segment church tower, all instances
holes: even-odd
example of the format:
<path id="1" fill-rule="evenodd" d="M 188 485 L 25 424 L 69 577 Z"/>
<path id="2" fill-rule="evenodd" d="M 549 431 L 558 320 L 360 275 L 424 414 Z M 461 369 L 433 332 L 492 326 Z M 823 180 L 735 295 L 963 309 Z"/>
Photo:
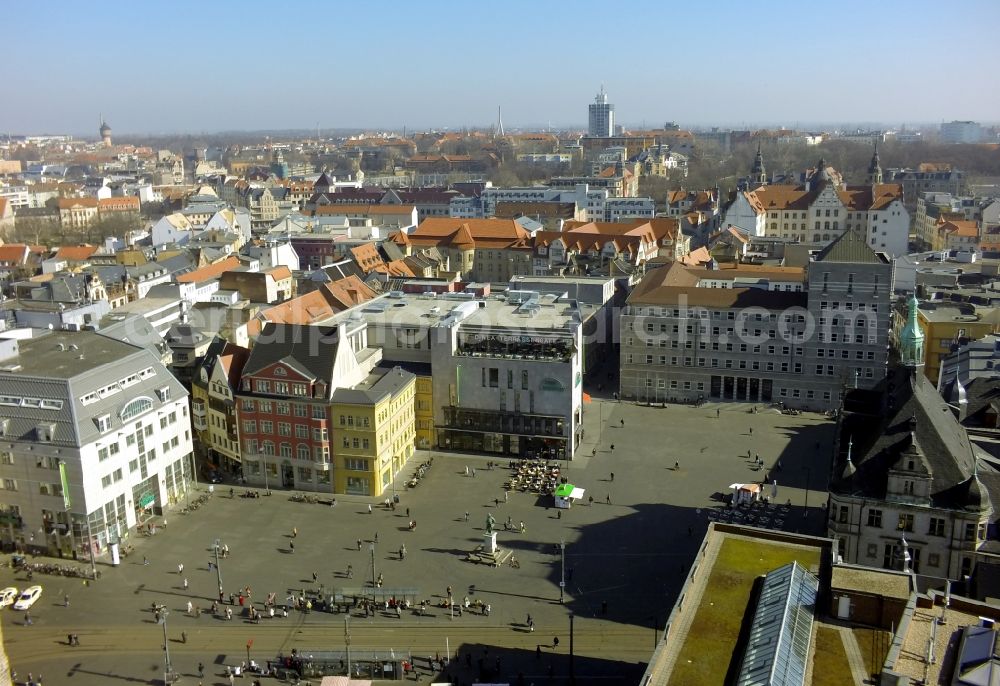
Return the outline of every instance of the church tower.
<path id="1" fill-rule="evenodd" d="M 766 174 L 762 154 L 760 141 L 758 145 L 751 174 L 751 181 L 754 187 L 758 187 L 767 183 Z"/>
<path id="2" fill-rule="evenodd" d="M 914 372 L 924 365 L 924 335 L 918 323 L 918 301 L 914 294 L 908 302 L 908 320 L 899 337 L 899 350 L 902 364 Z"/>
<path id="3" fill-rule="evenodd" d="M 878 150 L 876 141 L 874 151 L 868 170 L 867 179 L 867 184 L 871 185 L 876 184 L 881 184 L 883 181 L 883 177 Z"/>

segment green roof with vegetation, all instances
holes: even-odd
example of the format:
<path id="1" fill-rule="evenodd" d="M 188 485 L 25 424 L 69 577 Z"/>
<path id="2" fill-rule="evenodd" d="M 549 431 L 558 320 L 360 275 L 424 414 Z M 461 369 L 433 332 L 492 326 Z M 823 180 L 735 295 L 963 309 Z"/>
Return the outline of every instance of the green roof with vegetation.
<path id="1" fill-rule="evenodd" d="M 701 601 L 679 652 L 668 683 L 672 686 L 715 686 L 725 682 L 732 660 L 741 661 L 742 653 L 734 658 L 741 629 L 755 579 L 793 561 L 797 561 L 807 569 L 819 568 L 821 553 L 819 549 L 731 537 L 727 537 L 721 544 L 702 595 Z"/>

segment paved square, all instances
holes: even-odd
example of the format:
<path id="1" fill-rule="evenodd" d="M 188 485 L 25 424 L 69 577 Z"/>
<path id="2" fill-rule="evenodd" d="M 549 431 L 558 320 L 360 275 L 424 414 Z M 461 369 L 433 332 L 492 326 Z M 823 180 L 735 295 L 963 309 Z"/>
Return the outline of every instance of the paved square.
<path id="1" fill-rule="evenodd" d="M 336 507 L 290 501 L 288 491 L 257 499 L 229 498 L 229 486 L 218 487 L 210 503 L 190 515 L 170 514 L 161 533 L 133 541 L 136 550 L 116 569 L 102 564 L 103 579 L 87 587 L 78 579 L 35 575 L 46 591 L 32 612 L 34 625 L 23 626 L 23 613 L 3 610 L 6 651 L 20 678 L 41 672 L 49 683 L 96 684 L 161 681 L 163 628 L 154 622 L 151 604 L 164 604 L 169 610 L 167 629 L 172 665 L 185 682 L 226 683 L 223 665 L 245 661 L 249 640 L 251 657 L 260 662 L 292 649 L 344 650 L 345 614 L 292 611 L 287 618 L 265 618 L 259 624 L 185 612 L 188 600 L 206 611 L 217 597 L 217 572 L 209 568 L 217 537 L 232 551 L 220 564 L 225 596 L 249 585 L 257 607 L 273 591 L 281 604 L 292 592 L 370 587 L 374 538 L 375 574 L 383 577 L 383 590 L 415 588 L 420 599 L 441 603 L 451 585 L 456 602 L 481 600 L 491 606 L 490 616 L 467 612 L 449 619 L 447 610 L 433 606 L 430 616 L 354 613 L 348 626 L 354 655 L 377 649 L 426 657 L 461 651 L 447 678 L 464 683 L 481 680 L 516 683 L 520 673 L 528 684 L 569 674 L 570 614 L 574 614 L 575 677 L 635 684 L 654 646 L 654 627 L 662 626 L 707 523 L 708 509 L 721 507 L 711 494 L 727 491 L 729 483 L 762 479 L 764 471 L 753 471 L 746 451 L 759 456 L 778 483 L 778 500 L 796 506 L 785 527 L 821 534 L 832 423 L 816 415 L 785 416 L 772 409 L 753 414 L 746 404 L 648 407 L 597 399 L 586 407 L 583 456 L 562 473 L 594 498 L 560 513 L 547 498 L 513 491 L 505 504 L 502 486 L 509 476 L 506 459 L 488 471 L 487 457 L 418 452 L 404 474 L 407 478 L 421 461 L 433 457 L 433 466 L 416 489 L 396 489 L 401 501 L 394 512 L 361 498 L 338 497 Z M 513 550 L 521 566 L 494 568 L 467 562 L 464 555 L 481 543 L 487 513 L 497 520 L 499 546 Z M 560 541 L 566 541 L 566 599 L 559 604 Z M 25 575 L 3 568 L 0 583 L 26 587 Z M 507 517 L 526 524 L 525 534 L 503 531 Z M 802 517 L 808 479 L 811 513 Z M 67 633 L 79 634 L 80 646 L 67 645 Z M 198 679 L 197 663 L 205 664 L 205 679 Z M 530 613 L 535 631 L 525 626 Z"/>

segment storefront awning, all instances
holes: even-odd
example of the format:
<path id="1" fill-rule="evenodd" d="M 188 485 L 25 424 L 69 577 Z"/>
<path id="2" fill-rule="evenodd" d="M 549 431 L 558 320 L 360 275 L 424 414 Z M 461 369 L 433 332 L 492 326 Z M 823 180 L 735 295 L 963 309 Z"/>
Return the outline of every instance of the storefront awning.
<path id="1" fill-rule="evenodd" d="M 146 492 L 141 495 L 138 501 L 139 507 L 146 508 L 150 506 L 155 500 L 155 495 L 151 492 Z"/>

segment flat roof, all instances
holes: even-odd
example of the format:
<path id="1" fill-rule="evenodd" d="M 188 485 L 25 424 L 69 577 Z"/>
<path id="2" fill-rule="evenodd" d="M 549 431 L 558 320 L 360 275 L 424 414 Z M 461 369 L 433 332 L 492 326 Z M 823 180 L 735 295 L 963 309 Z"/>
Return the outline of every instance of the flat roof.
<path id="1" fill-rule="evenodd" d="M 535 315 L 531 316 L 518 311 L 519 306 L 510 304 L 493 296 L 484 299 L 437 297 L 421 294 L 404 294 L 400 297 L 386 294 L 317 323 L 327 325 L 361 317 L 375 326 L 390 326 L 428 328 L 442 323 L 457 306 L 470 302 L 480 303 L 475 312 L 462 320 L 463 326 L 491 328 L 543 330 L 555 333 L 568 331 L 567 324 L 575 322 L 573 315 L 576 310 L 567 302 L 548 303 L 544 299 L 540 301 Z M 581 320 L 589 317 L 597 308 L 591 305 L 582 304 L 579 309 Z"/>
<path id="2" fill-rule="evenodd" d="M 827 561 L 834 542 L 830 539 L 712 522 L 702 544 L 702 561 L 693 577 L 689 577 L 670 616 L 664 636 L 653 655 L 642 683 L 646 686 L 713 686 L 724 682 L 733 654 L 739 647 L 740 636 L 756 578 L 795 561 L 814 575 Z"/>
<path id="3" fill-rule="evenodd" d="M 34 338 L 18 341 L 18 357 L 2 361 L 2 366 L 17 364 L 21 369 L 5 374 L 64 379 L 72 378 L 91 369 L 118 361 L 142 349 L 135 346 L 88 331 L 75 332 L 59 330 Z"/>
<path id="4" fill-rule="evenodd" d="M 362 382 L 349 389 L 341 388 L 336 389 L 332 396 L 331 403 L 368 404 L 376 403 L 386 397 L 394 395 L 416 378 L 413 374 L 400 368 L 388 368 L 380 366 L 375 368 Z"/>
<path id="5" fill-rule="evenodd" d="M 887 570 L 872 568 L 863 568 L 854 566 L 834 565 L 832 569 L 830 588 L 874 594 L 891 598 L 908 599 L 911 593 L 909 576 L 900 572 L 894 572 Z"/>

